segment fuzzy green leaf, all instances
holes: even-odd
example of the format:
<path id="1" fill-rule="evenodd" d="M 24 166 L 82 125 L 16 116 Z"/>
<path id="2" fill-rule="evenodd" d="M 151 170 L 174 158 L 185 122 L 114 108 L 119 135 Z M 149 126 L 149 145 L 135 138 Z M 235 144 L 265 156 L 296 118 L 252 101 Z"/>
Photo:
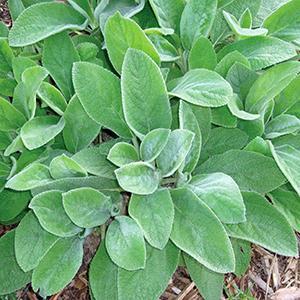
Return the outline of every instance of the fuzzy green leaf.
<path id="1" fill-rule="evenodd" d="M 111 206 L 110 198 L 106 196 L 102 193 L 94 189 L 90 188 L 78 188 L 63 194 L 63 205 L 66 212 L 74 224 L 80 227 L 86 228 L 90 228 L 98 226 L 104 224 L 108 220 L 110 216 Z"/>
<path id="2" fill-rule="evenodd" d="M 108 253 L 111 259 L 119 266 L 123 268 L 131 271 L 145 268 L 146 258 L 146 251 L 145 242 L 143 238 L 143 234 L 140 228 L 135 221 L 130 218 L 126 216 L 118 216 L 110 225 L 107 231 L 105 242 Z"/>
<path id="3" fill-rule="evenodd" d="M 129 213 L 132 218 L 139 224 L 143 231 L 146 239 L 152 246 L 159 249 L 163 249 L 166 245 L 169 239 L 171 233 L 174 217 L 174 208 L 172 200 L 169 191 L 166 189 L 162 189 L 157 191 L 150 195 L 145 196 L 133 195 L 130 200 L 129 209 Z"/>

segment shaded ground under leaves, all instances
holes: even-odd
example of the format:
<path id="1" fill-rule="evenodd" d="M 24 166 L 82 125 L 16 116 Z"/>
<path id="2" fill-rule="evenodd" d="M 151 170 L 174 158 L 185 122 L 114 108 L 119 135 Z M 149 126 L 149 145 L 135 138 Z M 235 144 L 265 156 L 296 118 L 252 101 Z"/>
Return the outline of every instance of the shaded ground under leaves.
<path id="1" fill-rule="evenodd" d="M 253 246 L 250 268 L 242 278 L 237 278 L 231 274 L 225 276 L 224 286 L 222 299 L 239 300 L 263 299 L 278 300 L 296 300 L 300 299 L 300 270 L 299 259 L 282 257 L 267 251 L 257 246 Z M 88 266 L 98 247 L 100 240 L 96 234 L 92 234 L 86 240 L 84 248 L 85 252 L 83 264 L 73 281 L 60 293 L 49 298 L 51 300 L 90 300 L 87 276 Z M 184 267 L 179 267 L 170 282 L 168 287 L 164 293 L 159 299 L 163 300 L 201 300 L 202 298 Z M 27 287 L 17 293 L 17 299 L 28 300 L 39 300 L 41 298 L 33 292 L 29 284 Z M 7 6 L 7 0 L 0 0 L 0 20 L 4 22 L 7 26 L 11 26 L 11 20 Z M 10 226 L 4 226 L 0 225 L 0 237 L 13 227 Z"/>

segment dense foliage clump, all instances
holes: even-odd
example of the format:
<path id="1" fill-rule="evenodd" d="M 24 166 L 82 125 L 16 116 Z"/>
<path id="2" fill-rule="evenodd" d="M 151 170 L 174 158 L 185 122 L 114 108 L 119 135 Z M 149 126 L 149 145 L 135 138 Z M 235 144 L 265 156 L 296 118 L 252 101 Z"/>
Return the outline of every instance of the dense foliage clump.
<path id="1" fill-rule="evenodd" d="M 130 299 L 156 300 L 162 294 L 178 265 L 185 265 L 205 299 L 221 299 L 224 273 L 234 272 L 238 277 L 245 272 L 250 260 L 251 242 L 282 255 L 298 256 L 297 240 L 294 231 L 300 231 L 300 75 L 300 65 L 297 54 L 300 44 L 300 1 L 186 0 L 69 0 L 64 2 L 29 0 L 9 0 L 10 11 L 14 21 L 10 30 L 0 23 L 0 223 L 6 225 L 16 224 L 0 240 L 0 295 L 10 294 L 31 282 L 32 288 L 43 297 L 57 293 L 70 283 L 82 264 L 84 240 L 91 234 L 101 235 L 101 243 L 89 269 L 89 283 L 92 297 L 97 300 Z"/>

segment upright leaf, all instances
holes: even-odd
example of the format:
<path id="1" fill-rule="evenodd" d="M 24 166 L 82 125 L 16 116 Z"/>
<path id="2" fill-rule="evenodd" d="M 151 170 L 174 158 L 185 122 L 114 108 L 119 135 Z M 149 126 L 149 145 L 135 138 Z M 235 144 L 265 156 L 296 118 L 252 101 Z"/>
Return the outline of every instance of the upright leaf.
<path id="1" fill-rule="evenodd" d="M 95 10 L 94 15 L 98 18 L 99 18 L 100 27 L 102 32 L 104 31 L 106 23 L 110 16 L 113 16 L 116 12 L 120 13 L 125 17 L 130 18 L 141 12 L 141 14 L 146 2 L 145 0 L 130 0 L 122 1 L 114 0 L 112 1 L 105 1 L 101 3 L 98 4 Z M 149 15 L 146 16 L 149 17 Z"/>
<path id="2" fill-rule="evenodd" d="M 75 161 L 71 158 L 67 156 L 63 153 L 62 155 L 55 157 L 51 162 L 49 167 L 51 176 L 55 179 L 58 179 L 68 177 L 82 177 L 87 176 L 87 174 L 86 170 Z"/>
<path id="3" fill-rule="evenodd" d="M 215 71 L 223 77 L 226 78 L 227 75 L 230 69 L 235 63 L 239 63 L 249 68 L 250 68 L 250 64 L 249 61 L 244 55 L 237 51 L 232 51 L 226 55 L 220 60 L 216 66 Z"/>
<path id="4" fill-rule="evenodd" d="M 75 153 L 81 150 L 90 145 L 99 133 L 101 128 L 100 125 L 90 118 L 79 101 L 78 97 L 74 96 L 69 103 L 65 112 L 64 111 L 65 126 L 63 130 L 63 136 L 66 147 L 69 152 Z"/>
<path id="5" fill-rule="evenodd" d="M 42 100 L 45 104 L 46 104 L 58 114 L 62 116 L 67 106 L 67 104 L 66 100 L 62 94 L 57 88 L 50 84 L 46 82 L 43 82 L 40 87 L 38 91 L 38 95 Z"/>
<path id="6" fill-rule="evenodd" d="M 72 67 L 74 63 L 80 60 L 79 56 L 70 37 L 67 32 L 62 32 L 46 39 L 44 43 L 43 54 L 43 59 L 42 57 L 43 64 L 47 69 L 54 80 L 68 101 L 73 95 L 74 91 L 72 80 Z"/>
<path id="7" fill-rule="evenodd" d="M 44 67 L 38 66 L 34 66 L 32 67 L 26 68 L 22 74 L 21 78 L 21 82 L 17 85 L 14 91 L 13 100 L 13 105 L 25 115 L 29 119 L 33 118 L 36 112 L 36 95 L 38 90 L 44 79 L 49 75 L 48 71 Z"/>
<path id="8" fill-rule="evenodd" d="M 143 238 L 143 234 L 140 228 L 135 221 L 130 218 L 126 216 L 118 216 L 110 225 L 107 231 L 105 242 L 108 253 L 111 259 L 119 266 L 123 268 L 131 271 L 145 268 L 146 258 L 146 251 L 145 242 Z"/>
<path id="9" fill-rule="evenodd" d="M 234 270 L 234 256 L 230 241 L 222 224 L 213 212 L 191 191 L 184 188 L 172 190 L 171 194 L 175 208 L 175 215 L 173 227 L 171 235 L 171 239 L 178 247 L 208 268 L 216 272 L 230 272 Z"/>
<path id="10" fill-rule="evenodd" d="M 6 189 L 3 189 L 0 194 L 1 195 L 0 208 L 0 223 L 3 222 L 9 221 L 17 217 L 27 206 L 31 198 L 30 192 L 19 192 Z"/>
<path id="11" fill-rule="evenodd" d="M 22 81 L 22 74 L 26 69 L 37 65 L 35 61 L 29 58 L 21 56 L 16 56 L 18 57 L 14 57 L 12 61 L 12 66 L 13 72 L 15 79 L 18 83 L 21 81 Z"/>
<path id="12" fill-rule="evenodd" d="M 129 49 L 126 54 L 124 61 L 121 81 L 122 89 L 122 99 L 125 118 L 126 121 L 131 130 L 140 137 L 142 137 L 152 130 L 158 128 L 170 128 L 171 122 L 171 112 L 166 87 L 161 73 L 158 67 L 151 58 L 141 51 L 132 49 Z"/>
<path id="13" fill-rule="evenodd" d="M 49 3 L 41 3 L 30 7 L 22 12 L 15 22 L 9 33 L 9 42 L 12 47 L 21 47 L 33 44 L 50 36 L 68 29 L 79 30 L 83 29 L 85 26 L 85 18 L 71 7 L 63 3 L 55 2 L 51 2 Z"/>
<path id="14" fill-rule="evenodd" d="M 39 293 L 45 297 L 55 294 L 64 288 L 73 278 L 75 276 L 81 265 L 83 257 L 83 241 L 77 238 L 59 239 L 43 258 L 37 267 L 33 272 L 32 279 L 32 284 L 34 291 L 39 290 Z"/>
<path id="15" fill-rule="evenodd" d="M 233 248 L 235 256 L 235 260 L 236 262 L 234 274 L 239 277 L 243 276 L 247 270 L 250 264 L 251 258 L 251 243 L 247 241 L 233 238 L 231 238 L 231 241 Z"/>
<path id="16" fill-rule="evenodd" d="M 171 131 L 169 129 L 159 128 L 153 130 L 146 135 L 143 140 L 140 146 L 140 153 L 141 157 L 144 161 L 148 161 L 150 162 L 156 159 L 166 145 Z"/>
<path id="17" fill-rule="evenodd" d="M 132 195 L 129 204 L 129 213 L 132 218 L 139 224 L 143 231 L 146 239 L 149 243 L 152 246 L 159 249 L 163 249 L 166 245 L 169 239 L 171 233 L 174 217 L 174 208 L 172 200 L 169 191 L 166 189 L 162 189 L 157 191 L 152 194 L 146 196 Z"/>
<path id="18" fill-rule="evenodd" d="M 147 261 L 144 269 L 135 271 L 128 271 L 120 268 L 118 274 L 118 299 L 123 300 L 132 300 L 153 299 L 158 299 L 163 292 L 165 290 L 172 275 L 176 269 L 178 263 L 179 255 L 178 248 L 174 246 L 170 241 L 163 250 L 159 250 L 147 245 Z"/>
<path id="19" fill-rule="evenodd" d="M 105 27 L 104 34 L 109 57 L 114 67 L 118 73 L 121 73 L 122 67 L 126 52 L 130 48 L 137 49 L 142 51 L 146 53 L 157 63 L 161 62 L 160 61 L 159 55 L 151 42 L 137 23 L 130 19 L 122 17 L 122 15 L 118 12 L 111 16 L 108 20 Z"/>
<path id="20" fill-rule="evenodd" d="M 218 273 L 208 269 L 202 265 L 190 256 L 185 254 L 184 256 L 184 260 L 186 264 L 189 273 L 192 279 L 195 283 L 201 294 L 206 300 L 213 300 L 221 298 L 224 280 L 224 274 Z"/>
<path id="21" fill-rule="evenodd" d="M 193 142 L 191 147 L 185 159 L 184 164 L 183 172 L 191 173 L 197 165 L 200 155 L 202 144 L 202 137 L 198 122 L 194 114 L 192 109 L 188 103 L 181 101 L 179 108 L 179 118 L 180 128 L 189 130 L 195 134 Z"/>
<path id="22" fill-rule="evenodd" d="M 273 156 L 277 164 L 281 171 L 285 176 L 298 194 L 300 197 L 300 150 L 297 149 L 289 145 L 284 145 L 276 147 L 273 146 L 271 142 L 269 142 L 269 145 Z"/>
<path id="23" fill-rule="evenodd" d="M 180 17 L 181 19 L 182 12 L 185 4 L 183 0 L 149 0 L 150 4 L 153 10 L 159 24 L 161 28 L 169 28 L 173 29 L 177 32 L 179 31 Z"/>
<path id="24" fill-rule="evenodd" d="M 100 124 L 110 129 L 119 135 L 125 138 L 130 138 L 131 134 L 127 125 L 124 119 L 122 107 L 120 80 L 111 72 L 99 66 L 85 62 L 81 62 L 79 63 L 75 63 L 73 69 L 73 81 L 77 95 L 81 103 L 85 110 L 91 118 Z M 92 89 L 94 93 L 90 93 Z"/>
<path id="25" fill-rule="evenodd" d="M 247 220 L 246 222 L 234 225 L 226 225 L 226 228 L 230 236 L 246 240 L 257 244 L 279 254 L 287 256 L 294 256 L 298 254 L 297 243 L 295 235 L 290 225 L 283 215 L 262 196 L 253 192 L 244 192 L 243 195 L 247 213 Z"/>
<path id="26" fill-rule="evenodd" d="M 271 139 L 284 135 L 296 133 L 300 131 L 300 119 L 292 115 L 287 114 L 283 114 L 276 117 L 270 121 L 267 125 L 265 129 L 265 134 L 266 138 Z"/>
<path id="27" fill-rule="evenodd" d="M 203 68 L 205 69 L 214 70 L 216 66 L 217 62 L 217 56 L 210 40 L 204 36 L 200 36 L 195 42 L 192 47 L 190 51 L 188 59 L 189 65 L 189 69 Z"/>
<path id="28" fill-rule="evenodd" d="M 188 50 L 191 49 L 194 43 L 200 35 L 208 36 L 214 20 L 217 10 L 217 0 L 206 0 L 202 1 L 192 0 L 186 4 L 181 17 L 180 28 L 180 33 L 182 41 L 184 48 Z"/>
<path id="29" fill-rule="evenodd" d="M 17 109 L 7 100 L 4 100 L 6 99 L 0 97 L 0 130 L 3 131 L 13 131 L 21 127 L 26 121 L 26 120 L 23 114 Z"/>
<path id="30" fill-rule="evenodd" d="M 223 41 L 227 36 L 231 34 L 230 28 L 227 23 L 223 15 L 223 11 L 231 13 L 235 18 L 239 19 L 246 9 L 250 9 L 249 10 L 254 17 L 259 9 L 261 4 L 261 0 L 254 0 L 250 1 L 240 0 L 222 0 L 218 2 L 218 9 L 216 17 L 211 30 L 210 36 L 211 40 L 215 43 Z"/>
<path id="31" fill-rule="evenodd" d="M 110 148 L 115 143 L 108 142 L 100 144 L 96 147 L 85 148 L 73 155 L 72 158 L 74 160 L 78 163 L 89 173 L 94 175 L 101 176 L 108 178 L 113 179 L 115 178 L 114 171 L 116 168 L 107 158 Z M 105 149 L 107 145 L 111 146 Z"/>
<path id="32" fill-rule="evenodd" d="M 157 158 L 157 165 L 161 172 L 163 177 L 167 177 L 171 175 L 178 169 L 185 159 L 191 149 L 192 145 L 195 135 L 194 133 L 188 130 L 184 129 L 178 129 L 171 132 L 166 145 L 160 154 Z"/>
<path id="33" fill-rule="evenodd" d="M 89 270 L 89 283 L 91 288 L 92 296 L 97 300 L 105 299 L 109 299 L 113 300 L 118 299 L 118 288 L 117 284 L 118 270 L 118 266 L 112 262 L 107 252 L 104 241 L 102 241 L 97 251 L 91 262 Z M 105 278 L 105 280 L 102 279 Z"/>
<path id="34" fill-rule="evenodd" d="M 0 238 L 0 251 L 2 258 L 0 261 L 0 295 L 6 295 L 14 292 L 19 289 L 24 287 L 28 283 L 30 282 L 31 274 L 30 272 L 25 273 L 20 267 L 17 262 L 15 256 L 14 240 L 15 236 L 15 231 L 12 230 Z"/>
<path id="35" fill-rule="evenodd" d="M 107 158 L 109 160 L 117 166 L 122 167 L 122 166 L 139 160 L 139 156 L 135 147 L 132 145 L 128 143 L 123 142 L 119 142 L 114 145 L 110 150 L 108 155 Z"/>
<path id="36" fill-rule="evenodd" d="M 295 79 L 291 81 L 289 85 L 275 98 L 275 105 L 273 115 L 276 116 L 283 113 L 288 113 L 289 110 L 299 103 L 299 99 L 298 95 L 300 91 L 300 76 L 298 75 Z"/>
<path id="37" fill-rule="evenodd" d="M 12 71 L 12 61 L 14 57 L 14 54 L 12 50 L 9 46 L 7 40 L 7 38 L 4 38 L 0 37 L 0 73 L 4 74 L 5 75 Z"/>
<path id="38" fill-rule="evenodd" d="M 300 209 L 299 211 L 300 206 L 299 195 L 292 191 L 288 191 L 283 189 L 283 187 L 271 192 L 272 201 L 275 206 L 286 218 L 289 222 L 293 228 L 295 230 L 299 232 L 300 226 L 300 213 L 299 215 Z"/>
<path id="39" fill-rule="evenodd" d="M 24 271 L 28 271 L 32 270 L 37 267 L 39 263 L 49 250 L 55 243 L 59 238 L 56 236 L 49 233 L 41 227 L 38 220 L 30 210 L 21 221 L 18 226 L 15 233 L 15 248 L 16 258 L 19 265 Z"/>

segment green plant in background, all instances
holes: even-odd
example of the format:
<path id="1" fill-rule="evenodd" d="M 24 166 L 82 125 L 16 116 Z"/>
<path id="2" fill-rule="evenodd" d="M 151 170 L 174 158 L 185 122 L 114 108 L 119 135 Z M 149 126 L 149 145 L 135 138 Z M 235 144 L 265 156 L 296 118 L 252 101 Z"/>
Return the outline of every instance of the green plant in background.
<path id="1" fill-rule="evenodd" d="M 65 3 L 53 1 L 13 0 L 9 4 L 14 23 L 9 31 L 1 24 L 0 53 L 0 224 L 16 224 L 15 228 L 0 238 L 0 295 L 10 294 L 31 282 L 33 289 L 44 297 L 57 293 L 70 283 L 82 264 L 84 241 L 89 234 L 101 232 L 102 241 L 89 269 L 89 284 L 93 299 L 157 299 L 162 294 L 178 265 L 183 263 L 205 299 L 219 299 L 222 292 L 224 273 L 232 272 L 241 277 L 248 268 L 252 242 L 282 255 L 298 256 L 297 240 L 293 230 L 300 231 L 300 100 L 300 64 L 297 60 L 300 40 L 300 1 L 293 0 L 279 6 L 274 1 L 214 0 L 151 0 L 147 1 L 69 0 Z"/>

